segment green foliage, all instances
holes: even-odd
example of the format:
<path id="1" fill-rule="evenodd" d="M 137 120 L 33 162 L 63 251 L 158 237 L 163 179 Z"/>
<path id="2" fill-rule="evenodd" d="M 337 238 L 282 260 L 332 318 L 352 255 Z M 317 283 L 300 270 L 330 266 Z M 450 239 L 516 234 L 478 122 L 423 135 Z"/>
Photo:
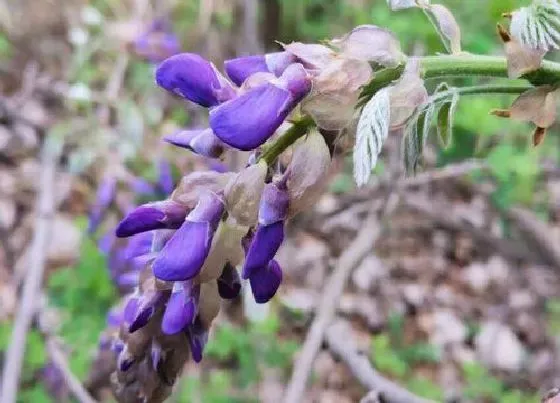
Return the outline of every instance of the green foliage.
<path id="1" fill-rule="evenodd" d="M 508 389 L 500 380 L 494 377 L 480 364 L 476 362 L 462 364 L 462 368 L 465 385 L 463 392 L 463 396 L 468 399 L 475 401 L 506 402 L 511 403 L 528 403 L 540 401 L 538 394 L 527 394 L 519 390 Z"/>
<path id="2" fill-rule="evenodd" d="M 491 169 L 498 183 L 498 187 L 493 196 L 494 200 L 499 207 L 506 208 L 515 202 L 530 203 L 533 198 L 536 181 L 540 172 L 538 160 L 538 150 L 533 148 L 519 148 L 507 143 L 501 143 L 490 152 L 488 159 Z"/>
<path id="3" fill-rule="evenodd" d="M 440 387 L 434 384 L 428 379 L 414 375 L 414 367 L 417 365 L 437 363 L 441 361 L 440 353 L 434 346 L 424 342 L 419 342 L 409 345 L 405 344 L 403 339 L 404 319 L 402 315 L 393 314 L 389 316 L 387 333 L 380 334 L 373 337 L 371 347 L 370 357 L 375 368 L 381 372 L 403 381 L 408 384 L 411 389 L 421 396 L 438 400 L 442 399 L 443 393 Z"/>
<path id="4" fill-rule="evenodd" d="M 71 369 L 80 377 L 86 376 L 92 356 L 95 350 L 100 332 L 104 329 L 107 312 L 117 299 L 117 293 L 110 279 L 104 256 L 100 253 L 94 241 L 89 238 L 85 238 L 82 244 L 81 257 L 77 265 L 72 268 L 62 268 L 51 275 L 48 281 L 48 291 L 51 302 L 59 309 L 63 319 L 59 333 L 63 338 L 66 344 L 73 350 L 69 358 Z M 84 226 L 83 221 L 80 226 Z"/>
<path id="5" fill-rule="evenodd" d="M 7 36 L 4 34 L 0 32 L 0 59 L 4 58 L 8 58 L 12 56 L 13 50 L 12 45 Z"/>
<path id="6" fill-rule="evenodd" d="M 279 323 L 277 317 L 271 317 L 260 323 L 253 324 L 247 329 L 237 328 L 229 324 L 223 324 L 217 328 L 213 337 L 209 341 L 205 351 L 207 356 L 222 362 L 233 362 L 237 369 L 235 379 L 236 384 L 245 387 L 259 381 L 263 366 L 270 368 L 288 369 L 291 363 L 293 355 L 298 347 L 297 343 L 289 340 L 278 339 Z"/>
<path id="7" fill-rule="evenodd" d="M 6 321 L 8 322 L 4 322 L 0 323 L 0 351 L 1 351 L 5 350 L 8 346 L 10 342 L 11 335 L 12 329 L 12 322 L 10 321 Z"/>
<path id="8" fill-rule="evenodd" d="M 44 342 L 42 335 L 36 330 L 33 329 L 28 332 L 27 336 L 27 340 L 24 364 L 25 366 L 25 372 L 33 372 L 40 369 L 46 363 L 47 359 Z"/>
<path id="9" fill-rule="evenodd" d="M 21 388 L 23 389 L 19 392 L 17 402 L 20 403 L 27 403 L 31 402 L 36 403 L 54 403 L 54 400 L 50 396 L 45 387 L 41 384 L 36 384 L 29 387 Z"/>
<path id="10" fill-rule="evenodd" d="M 412 392 L 416 394 L 425 398 L 430 399 L 437 401 L 444 401 L 445 396 L 441 388 L 430 380 L 422 376 L 416 376 L 409 380 L 407 384 L 407 388 Z"/>
<path id="11" fill-rule="evenodd" d="M 546 310 L 548 327 L 550 332 L 555 336 L 560 336 L 560 299 L 554 298 L 546 301 Z M 0 331 L 0 340 L 1 338 L 1 329 Z"/>
<path id="12" fill-rule="evenodd" d="M 232 396 L 233 381 L 230 373 L 223 370 L 214 370 L 209 375 L 209 379 L 203 382 L 199 378 L 191 376 L 185 378 L 182 382 L 176 401 L 179 403 L 188 403 L 200 401 L 210 403 L 247 403 L 258 402 L 257 399 L 246 396 L 241 397 L 237 396 Z"/>

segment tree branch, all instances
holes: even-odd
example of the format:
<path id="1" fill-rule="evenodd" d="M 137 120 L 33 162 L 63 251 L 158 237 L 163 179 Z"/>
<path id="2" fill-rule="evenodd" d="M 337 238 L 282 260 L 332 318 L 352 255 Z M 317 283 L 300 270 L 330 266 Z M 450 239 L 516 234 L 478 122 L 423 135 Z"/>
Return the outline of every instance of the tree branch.
<path id="1" fill-rule="evenodd" d="M 29 267 L 27 271 L 21 300 L 12 333 L 9 346 L 5 358 L 0 397 L 1 403 L 15 403 L 16 399 L 28 331 L 37 307 L 37 301 L 42 281 L 45 265 L 46 250 L 49 239 L 54 211 L 54 195 L 53 191 L 59 149 L 55 150 L 47 140 L 44 146 L 42 154 L 40 185 L 38 196 L 36 225 L 31 248 Z"/>
<path id="2" fill-rule="evenodd" d="M 382 397 L 384 402 L 391 403 L 426 403 L 430 401 L 422 398 L 421 398 L 388 379 L 380 375 L 371 365 L 368 358 L 357 351 L 350 326 L 347 322 L 339 319 L 329 326 L 326 332 L 325 339 L 328 346 L 332 353 L 341 359 L 361 384 L 370 391 L 378 392 Z"/>
<path id="3" fill-rule="evenodd" d="M 382 226 L 375 212 L 371 212 L 365 222 L 362 228 L 354 240 L 340 257 L 334 270 L 328 278 L 323 290 L 322 295 L 315 318 L 309 330 L 301 351 L 294 365 L 294 369 L 283 399 L 284 403 L 293 403 L 300 402 L 305 391 L 307 380 L 316 356 L 320 349 L 326 329 L 332 320 L 351 271 L 366 257 L 381 234 Z M 396 207 L 395 197 L 399 197 L 394 191 L 389 194 L 383 214 L 386 219 Z"/>
<path id="4" fill-rule="evenodd" d="M 47 348 L 50 359 L 61 373 L 64 379 L 66 385 L 70 391 L 80 403 L 97 403 L 97 401 L 91 397 L 80 381 L 72 372 L 64 354 L 61 350 L 59 344 L 54 337 L 49 337 L 47 340 Z"/>

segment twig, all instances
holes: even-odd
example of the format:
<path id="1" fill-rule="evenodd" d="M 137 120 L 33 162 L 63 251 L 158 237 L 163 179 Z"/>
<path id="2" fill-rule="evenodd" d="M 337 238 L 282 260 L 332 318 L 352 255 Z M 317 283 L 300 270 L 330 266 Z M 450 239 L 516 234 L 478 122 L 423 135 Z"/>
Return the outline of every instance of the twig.
<path id="1" fill-rule="evenodd" d="M 365 257 L 370 251 L 381 233 L 381 224 L 376 213 L 371 212 L 357 236 L 350 245 L 340 257 L 335 269 L 328 278 L 322 293 L 322 297 L 314 320 L 309 330 L 301 351 L 294 365 L 294 369 L 283 399 L 284 403 L 295 403 L 300 402 L 305 391 L 307 380 L 316 356 L 321 346 L 326 329 L 332 320 L 350 273 Z M 392 191 L 387 200 L 387 205 L 385 209 L 385 215 L 396 208 L 395 199 L 399 197 Z"/>
<path id="2" fill-rule="evenodd" d="M 97 403 L 97 401 L 91 397 L 80 381 L 71 371 L 71 370 L 64 354 L 61 350 L 58 342 L 52 337 L 47 340 L 47 348 L 50 359 L 61 373 L 64 379 L 66 385 L 70 391 L 80 403 Z"/>
<path id="3" fill-rule="evenodd" d="M 110 117 L 110 109 L 109 104 L 116 100 L 126 73 L 129 61 L 129 55 L 125 52 L 121 52 L 119 55 L 108 83 L 105 92 L 105 97 L 108 101 L 108 103 L 101 106 L 99 113 L 99 120 L 102 125 L 108 125 Z"/>
<path id="4" fill-rule="evenodd" d="M 559 246 L 550 235 L 552 230 L 548 225 L 537 217 L 533 212 L 521 207 L 513 207 L 505 211 L 505 215 L 518 226 L 520 230 L 526 234 L 536 245 L 547 262 L 557 268 L 560 268 L 560 248 Z"/>
<path id="5" fill-rule="evenodd" d="M 356 348 L 350 325 L 346 321 L 338 320 L 328 327 L 325 336 L 326 343 L 333 354 L 343 360 L 346 365 L 361 384 L 370 391 L 378 392 L 386 403 L 426 403 L 430 401 L 422 398 L 421 398 L 388 379 L 380 375 L 371 365 L 367 356 L 359 353 Z"/>
<path id="6" fill-rule="evenodd" d="M 449 165 L 444 168 L 431 170 L 423 172 L 413 177 L 402 178 L 397 180 L 395 186 L 401 191 L 405 190 L 412 187 L 427 185 L 431 183 L 447 179 L 459 177 L 467 174 L 479 169 L 484 169 L 488 166 L 482 161 L 474 159 L 463 162 Z M 362 203 L 372 199 L 374 196 L 381 188 L 391 186 L 394 179 L 387 177 L 379 180 L 363 190 L 359 190 L 334 210 L 327 213 L 326 216 L 331 216 L 336 215 L 347 209 L 351 205 L 355 203 Z"/>
<path id="7" fill-rule="evenodd" d="M 417 197 L 409 197 L 404 199 L 404 204 L 422 214 L 439 226 L 456 231 L 464 231 L 471 235 L 478 244 L 491 249 L 496 253 L 515 260 L 539 260 L 537 255 L 522 243 L 500 238 L 493 235 L 488 231 L 482 228 L 478 228 L 456 216 L 450 213 L 448 209 L 443 206 L 435 206 L 430 200 Z"/>
<path id="8" fill-rule="evenodd" d="M 53 193 L 58 152 L 49 146 L 48 140 L 42 151 L 41 175 L 39 182 L 38 207 L 35 230 L 31 248 L 29 267 L 25 279 L 22 298 L 13 329 L 9 347 L 7 351 L 4 366 L 2 387 L 0 395 L 1 403 L 15 403 L 16 399 L 26 342 L 27 334 L 35 312 L 45 266 L 46 249 L 49 239 L 54 211 L 54 193 Z"/>

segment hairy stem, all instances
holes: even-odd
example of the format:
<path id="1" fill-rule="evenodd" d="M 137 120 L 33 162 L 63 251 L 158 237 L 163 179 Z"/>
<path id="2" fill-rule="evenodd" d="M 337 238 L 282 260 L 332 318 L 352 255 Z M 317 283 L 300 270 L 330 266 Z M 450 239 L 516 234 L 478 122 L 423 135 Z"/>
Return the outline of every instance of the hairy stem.
<path id="1" fill-rule="evenodd" d="M 268 165 L 272 164 L 279 155 L 291 145 L 300 138 L 303 137 L 314 124 L 312 118 L 308 116 L 305 116 L 293 122 L 293 126 L 269 145 L 266 146 L 260 158 L 265 161 Z"/>
<path id="2" fill-rule="evenodd" d="M 501 57 L 473 55 L 443 55 L 423 57 L 419 58 L 423 77 L 427 79 L 436 79 L 450 77 L 475 77 L 508 78 L 507 71 L 507 62 L 505 58 Z M 462 95 L 497 94 L 520 94 L 530 89 L 535 85 L 548 84 L 554 85 L 560 83 L 560 63 L 544 61 L 540 69 L 525 75 L 519 79 L 513 79 L 506 83 L 461 87 L 435 94 L 432 101 L 442 100 L 456 92 Z M 313 120 L 307 115 L 292 123 L 292 127 L 273 142 L 265 146 L 260 159 L 264 159 L 267 164 L 272 164 L 279 155 L 308 131 L 314 124 Z M 375 77 L 363 88 L 359 106 L 364 104 L 379 90 L 400 77 L 404 69 L 404 64 L 391 69 L 384 69 L 376 72 Z"/>
<path id="3" fill-rule="evenodd" d="M 432 95 L 429 102 L 437 102 L 453 96 L 456 93 L 462 96 L 467 95 L 477 95 L 500 94 L 513 94 L 518 95 L 532 88 L 533 88 L 533 85 L 521 82 L 513 83 L 509 85 L 496 85 L 492 84 L 473 86 L 457 87 L 444 91 L 439 92 Z"/>
<path id="4" fill-rule="evenodd" d="M 468 54 L 466 55 L 444 55 L 420 57 L 419 60 L 424 79 L 434 79 L 450 77 L 475 77 L 508 78 L 507 69 L 507 60 L 503 57 L 485 56 Z M 530 73 L 528 73 L 521 77 L 534 85 L 550 84 L 554 85 L 560 82 L 560 63 L 548 61 L 544 61 L 540 69 Z M 391 69 L 384 69 L 376 73 L 375 77 L 364 88 L 360 97 L 368 99 L 381 89 L 400 77 L 404 69 L 404 64 Z"/>

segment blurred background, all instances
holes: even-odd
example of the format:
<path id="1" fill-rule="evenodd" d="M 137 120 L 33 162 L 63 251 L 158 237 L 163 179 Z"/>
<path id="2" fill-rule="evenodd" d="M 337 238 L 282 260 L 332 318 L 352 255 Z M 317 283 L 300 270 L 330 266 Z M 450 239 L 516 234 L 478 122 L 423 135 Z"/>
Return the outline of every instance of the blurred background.
<path id="1" fill-rule="evenodd" d="M 46 219 L 50 221 L 39 312 L 28 334 L 18 402 L 58 402 L 73 401 L 47 342 L 55 337 L 70 369 L 99 401 L 111 402 L 105 374 L 94 359 L 109 311 L 131 287 L 129 268 L 121 256 L 127 245 L 112 242 L 111 229 L 133 205 L 166 197 L 183 174 L 201 169 L 234 170 L 246 159 L 233 157 L 220 162 L 203 159 L 160 142 L 161 136 L 181 127 L 195 127 L 205 123 L 205 112 L 170 97 L 153 83 L 154 62 L 179 50 L 200 53 L 220 67 L 227 58 L 279 49 L 277 42 L 317 42 L 342 35 L 358 24 L 375 24 L 394 31 L 407 54 L 426 55 L 445 51 L 431 25 L 418 9 L 392 13 L 383 0 L 31 0 L 0 0 L 0 346 L 2 367 L 21 296 L 22 285 L 33 260 L 32 239 Z M 555 126 L 538 149 L 530 146 L 531 127 L 490 116 L 489 109 L 509 107 L 510 96 L 461 99 L 456 116 L 452 144 L 444 150 L 436 140 L 426 148 L 423 170 L 431 173 L 405 183 L 400 205 L 382 224 L 384 231 L 369 255 L 353 272 L 336 313 L 349 322 L 358 347 L 379 372 L 417 394 L 438 401 L 493 402 L 538 402 L 545 391 L 560 383 L 560 138 Z M 329 190 L 312 211 L 300 215 L 288 225 L 288 238 L 278 255 L 286 276 L 277 297 L 263 308 L 238 299 L 227 305 L 216 322 L 201 365 L 189 364 L 170 402 L 278 402 L 314 315 L 325 280 L 360 227 L 374 200 L 383 198 L 391 187 L 384 174 L 389 161 L 399 158 L 399 144 L 389 142 L 371 186 L 357 191 L 353 185 L 351 155 L 343 146 L 337 150 Z M 502 54 L 495 27 L 503 14 L 529 2 L 520 0 L 441 0 L 455 15 L 462 28 L 464 49 L 473 53 Z M 327 347 L 317 356 L 305 402 L 358 402 L 367 392 Z M 37 214 L 37 197 L 51 194 L 55 213 L 46 217 Z M 44 175 L 55 170 L 54 182 Z"/>

